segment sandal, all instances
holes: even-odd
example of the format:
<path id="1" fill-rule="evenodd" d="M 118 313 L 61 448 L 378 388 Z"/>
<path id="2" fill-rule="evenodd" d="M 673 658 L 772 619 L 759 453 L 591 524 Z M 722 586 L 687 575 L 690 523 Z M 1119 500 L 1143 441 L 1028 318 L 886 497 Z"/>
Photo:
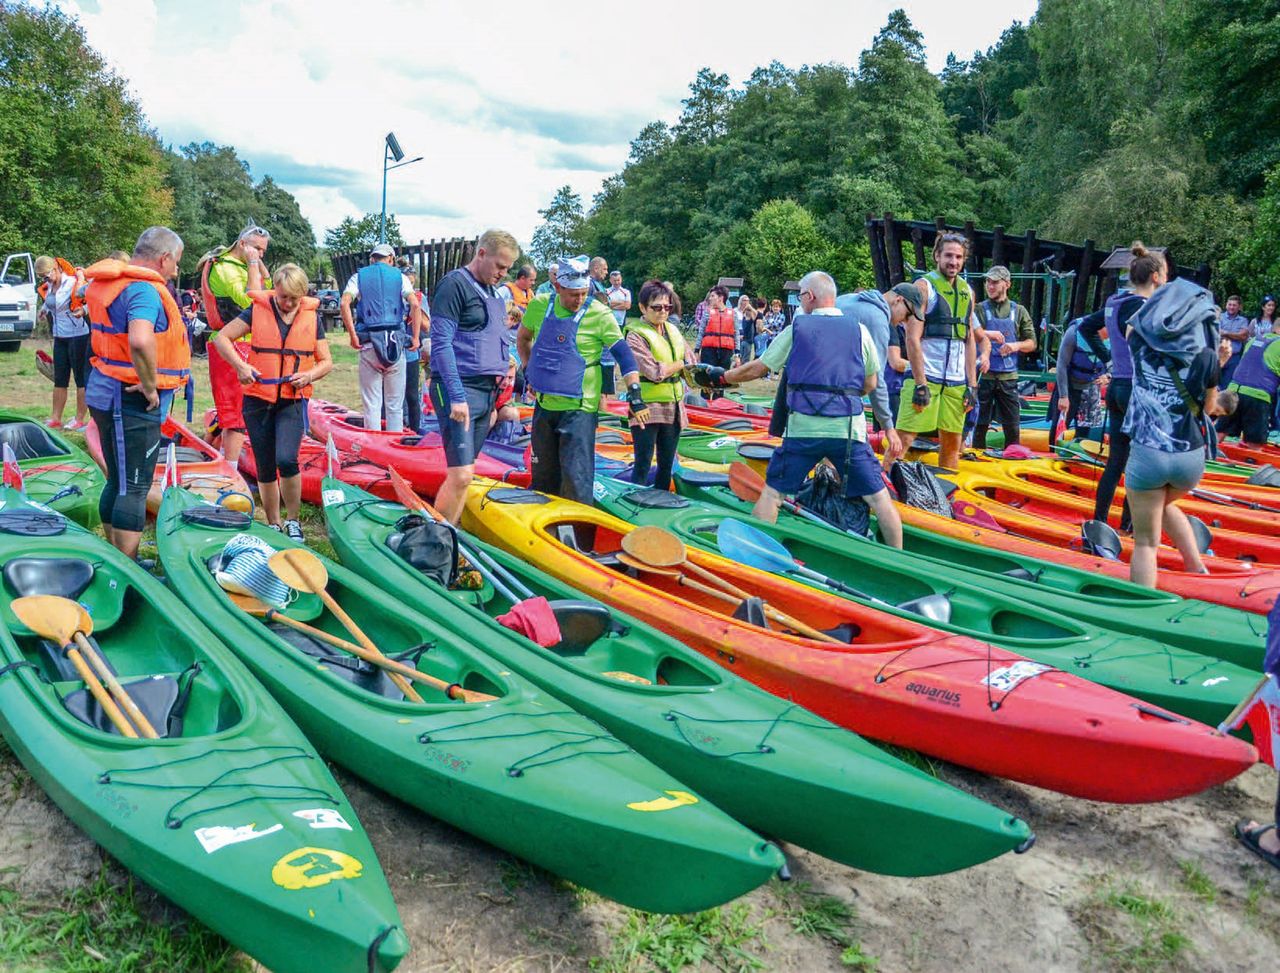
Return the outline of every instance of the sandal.
<path id="1" fill-rule="evenodd" d="M 1262 825 L 1252 828 L 1248 828 L 1249 822 L 1245 820 L 1239 820 L 1235 826 L 1235 833 L 1238 840 L 1247 848 L 1263 860 L 1274 867 L 1280 868 L 1280 854 L 1270 852 L 1261 847 L 1260 838 L 1269 831 L 1274 831 L 1277 825 Z"/>

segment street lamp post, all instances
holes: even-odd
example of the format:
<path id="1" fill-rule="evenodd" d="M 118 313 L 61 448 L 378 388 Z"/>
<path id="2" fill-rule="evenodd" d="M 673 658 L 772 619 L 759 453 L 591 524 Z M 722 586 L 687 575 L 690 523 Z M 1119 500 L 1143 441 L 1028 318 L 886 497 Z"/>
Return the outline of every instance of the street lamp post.
<path id="1" fill-rule="evenodd" d="M 423 155 L 403 162 L 404 154 L 393 131 L 386 134 L 384 142 L 384 161 L 382 191 L 382 203 L 379 236 L 379 243 L 386 243 L 386 221 L 387 173 L 391 170 L 423 160 Z M 396 165 L 388 165 L 390 161 L 395 161 Z"/>

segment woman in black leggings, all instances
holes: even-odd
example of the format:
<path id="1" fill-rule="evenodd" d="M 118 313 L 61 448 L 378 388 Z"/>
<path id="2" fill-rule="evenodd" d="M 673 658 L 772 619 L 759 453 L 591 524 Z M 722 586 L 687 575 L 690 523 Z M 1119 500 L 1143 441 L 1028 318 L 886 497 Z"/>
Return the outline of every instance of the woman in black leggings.
<path id="1" fill-rule="evenodd" d="M 638 298 L 642 319 L 627 322 L 624 333 L 627 344 L 635 356 L 640 377 L 641 394 L 650 416 L 643 426 L 632 424 L 631 429 L 634 451 L 632 481 L 638 484 L 647 484 L 650 467 L 656 455 L 657 468 L 654 483 L 656 489 L 669 490 L 680 434 L 688 422 L 683 402 L 684 384 L 680 373 L 694 362 L 692 351 L 678 329 L 668 321 L 674 301 L 674 292 L 660 280 L 649 280 L 641 288 Z"/>

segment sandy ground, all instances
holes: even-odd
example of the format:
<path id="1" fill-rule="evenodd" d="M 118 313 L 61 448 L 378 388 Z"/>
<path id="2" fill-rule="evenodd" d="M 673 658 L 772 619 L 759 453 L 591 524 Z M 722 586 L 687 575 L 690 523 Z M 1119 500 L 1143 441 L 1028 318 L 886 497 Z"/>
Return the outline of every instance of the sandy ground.
<path id="1" fill-rule="evenodd" d="M 829 937 L 806 931 L 797 918 L 802 903 L 830 895 L 852 909 L 851 937 L 861 942 L 862 968 L 886 971 L 1275 970 L 1280 949 L 1280 874 L 1244 851 L 1230 836 L 1235 819 L 1269 814 L 1275 792 L 1276 774 L 1263 766 L 1197 797 L 1154 806 L 1111 806 L 1082 801 L 942 765 L 941 777 L 1030 821 L 1040 840 L 1025 856 L 1010 855 L 961 873 L 912 881 L 860 872 L 788 846 L 793 881 L 785 885 L 775 881 L 696 924 L 676 924 L 705 949 L 691 969 L 846 970 L 860 962 Z M 373 841 L 397 899 L 413 949 L 401 969 L 407 971 L 530 971 L 643 970 L 676 968 L 672 927 L 576 890 L 337 771 Z M 93 883 L 103 854 L 50 802 L 5 747 L 0 747 L 0 882 L 33 899 Z M 0 405 L 34 404 L 25 392 L 43 387 L 27 372 L 0 397 Z M 148 907 L 157 921 L 176 921 L 173 909 L 151 896 Z M 724 936 L 736 932 L 742 939 L 740 955 L 725 945 Z M 655 876 L 656 881 L 679 881 L 679 876 Z"/>

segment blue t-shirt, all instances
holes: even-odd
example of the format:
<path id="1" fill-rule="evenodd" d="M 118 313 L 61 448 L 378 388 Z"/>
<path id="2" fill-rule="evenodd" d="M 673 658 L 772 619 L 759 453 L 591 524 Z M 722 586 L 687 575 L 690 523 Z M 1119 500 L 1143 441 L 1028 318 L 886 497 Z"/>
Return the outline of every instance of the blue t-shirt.
<path id="1" fill-rule="evenodd" d="M 121 393 L 122 412 L 141 414 L 160 423 L 168 412 L 173 398 L 174 390 L 160 390 L 160 407 L 148 412 L 146 398 L 140 393 L 124 393 L 126 384 L 92 368 L 86 387 L 86 403 L 89 408 L 107 411 L 113 411 L 117 392 Z M 158 292 L 151 284 L 140 281 L 129 285 L 114 299 L 107 309 L 108 319 L 113 328 L 126 332 L 129 321 L 139 319 L 152 321 L 158 334 L 168 329 L 168 318 Z"/>

